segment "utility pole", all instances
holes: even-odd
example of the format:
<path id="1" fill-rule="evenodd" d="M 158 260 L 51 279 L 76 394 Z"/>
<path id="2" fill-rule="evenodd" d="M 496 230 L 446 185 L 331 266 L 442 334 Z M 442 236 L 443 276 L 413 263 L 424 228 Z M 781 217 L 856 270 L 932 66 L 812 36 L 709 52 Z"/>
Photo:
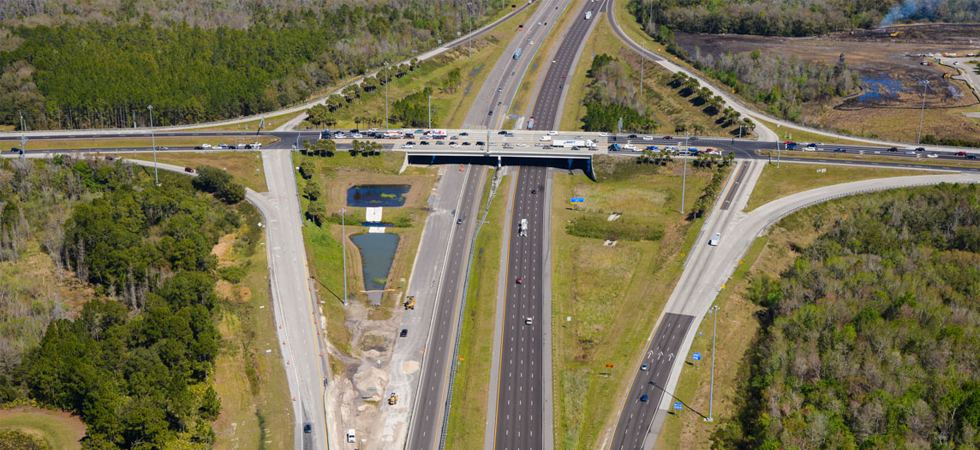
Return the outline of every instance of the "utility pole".
<path id="1" fill-rule="evenodd" d="M 429 95 L 428 98 L 428 129 L 430 130 L 432 129 L 431 124 L 431 95 Z"/>
<path id="2" fill-rule="evenodd" d="M 134 129 L 137 128 L 137 124 L 135 114 L 135 109 L 132 113 L 133 117 L 133 123 L 134 123 L 133 127 Z"/>
<path id="3" fill-rule="evenodd" d="M 387 132 L 389 128 L 388 121 L 388 84 L 389 80 L 388 73 L 388 62 L 386 61 L 384 62 L 385 74 L 385 127 Z"/>
<path id="4" fill-rule="evenodd" d="M 715 354 L 715 348 L 717 325 L 717 312 L 719 308 L 716 304 L 710 309 L 714 314 L 714 328 L 712 340 L 712 358 L 711 377 L 709 395 L 709 414 L 705 421 L 709 422 L 713 422 L 712 410 L 713 402 L 713 384 L 714 376 Z"/>
<path id="5" fill-rule="evenodd" d="M 917 145 L 921 144 L 921 135 L 924 116 L 924 108 L 926 96 L 926 90 L 929 84 L 929 80 L 924 80 L 920 82 L 923 86 L 922 108 L 921 108 L 919 129 L 918 134 L 917 141 Z"/>
<path id="6" fill-rule="evenodd" d="M 471 2 L 467 2 L 467 20 L 469 23 L 468 46 L 468 57 L 472 57 L 472 21 L 470 8 Z"/>
<path id="7" fill-rule="evenodd" d="M 343 257 L 343 262 L 344 278 L 343 282 L 344 286 L 344 292 L 343 305 L 348 306 L 347 274 L 346 261 L 346 244 L 345 221 L 345 209 L 341 207 L 342 221 L 342 235 Z"/>
<path id="8" fill-rule="evenodd" d="M 644 65 L 645 59 L 642 53 L 640 53 L 641 63 L 641 74 L 640 93 L 640 97 L 642 100 L 643 96 L 643 89 L 644 69 Z"/>
<path id="9" fill-rule="evenodd" d="M 23 117 L 22 112 L 19 112 L 20 119 L 21 125 L 21 130 L 22 132 L 26 131 L 26 128 Z"/>
<path id="10" fill-rule="evenodd" d="M 777 169 L 779 168 L 780 158 L 780 148 L 778 140 L 776 143 L 777 151 Z"/>
<path id="11" fill-rule="evenodd" d="M 685 194 L 686 188 L 686 156 L 684 156 L 682 160 L 683 167 L 682 174 L 682 199 L 680 211 L 682 215 L 684 213 Z M 690 148 L 688 145 L 690 132 L 685 132 L 685 146 L 689 155 Z"/>
<path id="12" fill-rule="evenodd" d="M 153 124 L 152 105 L 148 105 L 150 120 L 151 142 L 154 160 L 154 170 L 155 182 L 158 186 L 159 184 L 156 153 L 155 136 L 153 130 Z"/>

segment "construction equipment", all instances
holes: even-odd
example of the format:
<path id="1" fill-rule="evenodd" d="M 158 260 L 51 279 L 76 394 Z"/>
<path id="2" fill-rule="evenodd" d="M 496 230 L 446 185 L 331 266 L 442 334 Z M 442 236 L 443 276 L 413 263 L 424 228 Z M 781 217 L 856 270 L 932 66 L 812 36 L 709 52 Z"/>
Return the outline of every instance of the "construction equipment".
<path id="1" fill-rule="evenodd" d="M 903 33 L 903 31 L 895 31 L 897 32 L 890 33 L 891 38 L 892 37 L 896 37 Z"/>
<path id="2" fill-rule="evenodd" d="M 415 297 L 413 296 L 407 296 L 405 303 L 404 301 L 404 306 L 405 310 L 409 310 L 410 309 L 414 310 L 415 304 Z"/>
<path id="3" fill-rule="evenodd" d="M 397 403 L 398 399 L 398 397 L 396 393 L 392 393 L 388 400 L 388 404 L 390 405 L 394 405 Z"/>

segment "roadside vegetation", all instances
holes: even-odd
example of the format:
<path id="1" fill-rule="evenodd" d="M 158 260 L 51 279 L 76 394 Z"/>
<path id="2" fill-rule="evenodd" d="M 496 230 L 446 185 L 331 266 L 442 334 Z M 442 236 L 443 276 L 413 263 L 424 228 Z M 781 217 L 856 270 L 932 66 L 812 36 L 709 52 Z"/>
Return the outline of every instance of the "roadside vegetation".
<path id="1" fill-rule="evenodd" d="M 498 292 L 501 246 L 504 230 L 508 225 L 504 222 L 512 177 L 506 176 L 501 179 L 486 220 L 482 225 L 475 242 L 473 261 L 468 280 L 467 296 L 459 345 L 459 363 L 455 378 L 452 403 L 446 439 L 446 448 L 463 450 L 481 448 L 484 443 L 493 349 L 493 339 Z M 481 205 L 480 217 L 489 195 L 492 177 L 488 177 Z"/>
<path id="2" fill-rule="evenodd" d="M 980 215 L 971 203 L 980 191 L 975 185 L 905 189 L 840 200 L 790 216 L 777 225 L 795 234 L 817 232 L 818 238 L 800 247 L 794 262 L 776 277 L 765 273 L 753 277 L 745 296 L 764 310 L 758 317 L 761 329 L 748 356 L 735 403 L 741 407 L 712 434 L 714 444 L 728 448 L 772 448 L 809 445 L 913 447 L 917 446 L 975 447 L 978 404 L 977 380 L 968 369 L 977 354 L 963 348 L 975 345 L 977 270 Z"/>
<path id="3" fill-rule="evenodd" d="M 870 167 L 853 167 L 838 165 L 827 165 L 803 163 L 788 163 L 782 163 L 777 170 L 775 164 L 767 164 L 754 187 L 745 209 L 746 213 L 774 200 L 807 190 L 849 182 L 870 179 L 904 176 L 931 175 L 942 173 L 919 170 L 910 170 Z"/>
<path id="4" fill-rule="evenodd" d="M 147 126 L 150 120 L 147 105 L 152 104 L 155 125 L 171 125 L 209 121 L 261 113 L 304 101 L 354 75 L 391 60 L 398 60 L 423 52 L 474 28 L 510 7 L 500 2 L 476 2 L 463 8 L 452 0 L 410 1 L 399 4 L 372 0 L 355 5 L 327 0 L 297 3 L 246 1 L 219 7 L 207 2 L 178 1 L 137 6 L 127 2 L 94 1 L 79 5 L 67 0 L 48 4 L 10 3 L 0 7 L 0 123 L 19 126 L 21 113 L 29 129 L 55 129 Z"/>
<path id="5" fill-rule="evenodd" d="M 85 425 L 76 417 L 64 412 L 50 410 L 33 407 L 21 406 L 0 410 L 0 449 L 7 450 L 81 450 L 81 440 L 85 434 Z"/>
<path id="6" fill-rule="evenodd" d="M 3 287 L 12 300 L 3 304 L 4 365 L 0 368 L 0 402 L 28 402 L 72 412 L 86 423 L 88 443 L 97 447 L 148 445 L 159 447 L 214 443 L 217 437 L 211 425 L 220 415 L 222 399 L 215 387 L 216 361 L 225 342 L 218 331 L 224 304 L 216 288 L 219 279 L 228 277 L 211 251 L 221 236 L 235 233 L 258 214 L 246 212 L 226 173 L 196 179 L 163 171 L 159 187 L 148 169 L 121 163 L 56 155 L 52 160 L 4 160 L 0 166 L 2 210 L 0 217 L 2 259 L 9 274 L 27 269 L 27 280 L 47 280 L 49 288 L 22 290 L 15 284 Z M 243 246 L 255 249 L 254 236 L 261 231 L 242 234 Z M 62 299 L 60 292 L 71 294 L 70 299 Z"/>
<path id="7" fill-rule="evenodd" d="M 267 191 L 264 168 L 261 156 L 258 152 L 250 151 L 237 152 L 229 151 L 219 151 L 211 153 L 201 152 L 156 152 L 156 159 L 159 163 L 177 166 L 194 168 L 203 165 L 212 165 L 233 176 L 239 183 L 260 193 Z M 153 153 L 123 153 L 99 152 L 103 155 L 145 161 L 153 161 Z"/>
<path id="8" fill-rule="evenodd" d="M 608 157 L 597 157 L 594 166 L 599 183 L 592 182 L 582 176 L 556 175 L 553 196 L 552 247 L 554 350 L 555 427 L 554 432 L 556 448 L 593 448 L 600 434 L 613 420 L 629 381 L 629 367 L 642 349 L 655 321 L 682 271 L 685 252 L 693 242 L 704 219 L 680 214 L 681 164 L 672 161 L 662 166 Z M 567 233 L 566 226 L 586 215 L 601 216 L 610 223 L 623 220 L 658 230 L 663 234 L 660 239 L 619 240 L 611 244 L 602 238 L 579 237 Z M 717 165 L 703 168 L 688 168 L 685 212 L 689 212 L 717 172 L 730 173 L 729 166 Z M 568 205 L 569 197 L 585 197 L 585 205 Z"/>

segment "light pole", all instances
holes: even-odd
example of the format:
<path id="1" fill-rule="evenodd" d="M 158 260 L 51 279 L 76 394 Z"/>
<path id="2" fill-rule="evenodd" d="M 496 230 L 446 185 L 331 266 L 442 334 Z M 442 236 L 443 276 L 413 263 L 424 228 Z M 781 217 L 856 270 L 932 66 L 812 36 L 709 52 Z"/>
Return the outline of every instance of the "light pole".
<path id="1" fill-rule="evenodd" d="M 153 152 L 154 162 L 154 167 L 155 182 L 158 186 L 159 184 L 157 165 L 156 150 L 155 141 L 155 136 L 153 130 L 153 126 L 152 105 L 149 105 L 148 107 L 150 119 L 151 143 Z"/>
<path id="2" fill-rule="evenodd" d="M 712 358 L 711 377 L 709 393 L 709 415 L 705 420 L 708 422 L 713 422 L 712 410 L 713 402 L 713 386 L 714 372 L 715 352 L 715 348 L 717 324 L 717 312 L 719 308 L 716 304 L 715 306 L 708 310 L 714 313 L 714 325 L 712 341 Z"/>
<path id="3" fill-rule="evenodd" d="M 343 269 L 344 277 L 343 281 L 344 287 L 344 292 L 343 305 L 348 306 L 347 274 L 346 265 L 346 244 L 345 221 L 345 209 L 341 207 L 342 221 L 342 235 L 343 257 Z"/>
<path id="4" fill-rule="evenodd" d="M 644 65 L 645 59 L 642 53 L 640 53 L 641 63 L 641 74 L 640 93 L 640 97 L 642 100 L 643 96 L 643 89 L 644 69 Z"/>
<path id="5" fill-rule="evenodd" d="M 430 130 L 432 129 L 431 124 L 431 95 L 429 95 L 428 98 L 428 129 Z"/>
<path id="6" fill-rule="evenodd" d="M 926 96 L 926 90 L 929 84 L 929 80 L 923 80 L 920 82 L 923 86 L 923 91 L 922 106 L 920 116 L 920 121 L 918 134 L 917 141 L 917 145 L 921 144 L 921 135 L 924 116 L 924 108 Z"/>
<path id="7" fill-rule="evenodd" d="M 682 174 L 682 199 L 680 211 L 683 215 L 684 213 L 685 194 L 686 188 L 686 156 L 684 156 L 682 160 L 683 167 Z M 685 143 L 684 145 L 686 148 L 689 155 L 690 148 L 688 144 L 690 132 L 685 132 Z"/>
<path id="8" fill-rule="evenodd" d="M 389 127 L 388 122 L 388 84 L 389 80 L 388 73 L 388 62 L 386 61 L 384 62 L 385 74 L 385 127 L 387 132 Z"/>
<path id="9" fill-rule="evenodd" d="M 469 23 L 468 46 L 468 57 L 472 57 L 472 23 L 470 7 L 472 2 L 467 2 L 467 20 Z"/>

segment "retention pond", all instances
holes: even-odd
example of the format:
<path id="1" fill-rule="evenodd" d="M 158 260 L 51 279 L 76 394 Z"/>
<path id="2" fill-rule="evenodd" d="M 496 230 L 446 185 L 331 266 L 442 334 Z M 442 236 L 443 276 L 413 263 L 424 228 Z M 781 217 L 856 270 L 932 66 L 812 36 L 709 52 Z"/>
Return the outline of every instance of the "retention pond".
<path id="1" fill-rule="evenodd" d="M 411 186 L 409 185 L 361 185 L 348 188 L 347 199 L 348 206 L 357 207 L 400 207 L 404 205 L 406 198 Z"/>
<path id="2" fill-rule="evenodd" d="M 356 234 L 349 238 L 357 246 L 360 251 L 365 289 L 369 291 L 384 290 L 398 244 L 399 238 L 398 234 L 381 233 Z"/>

